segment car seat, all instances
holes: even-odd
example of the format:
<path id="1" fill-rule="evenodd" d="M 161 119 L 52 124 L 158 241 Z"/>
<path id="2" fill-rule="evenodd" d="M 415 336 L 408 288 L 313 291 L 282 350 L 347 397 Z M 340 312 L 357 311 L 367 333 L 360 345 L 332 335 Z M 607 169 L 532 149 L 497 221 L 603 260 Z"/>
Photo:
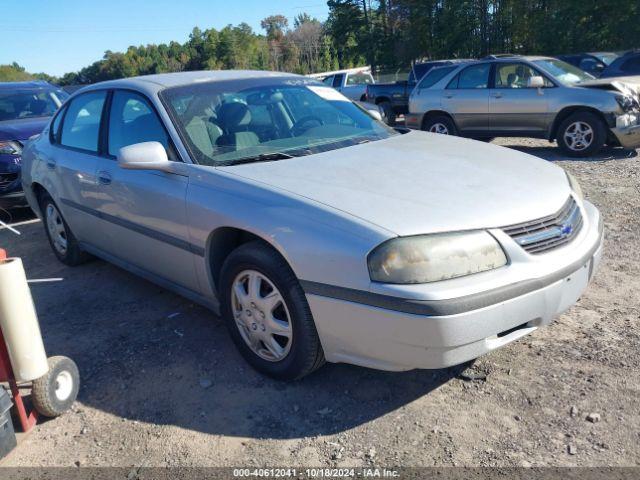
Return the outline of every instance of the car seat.
<path id="1" fill-rule="evenodd" d="M 222 103 L 218 111 L 218 120 L 224 134 L 217 139 L 216 145 L 223 147 L 233 147 L 229 150 L 236 150 L 255 146 L 260 143 L 259 137 L 253 132 L 248 129 L 251 122 L 251 113 L 246 104 L 239 102 Z"/>

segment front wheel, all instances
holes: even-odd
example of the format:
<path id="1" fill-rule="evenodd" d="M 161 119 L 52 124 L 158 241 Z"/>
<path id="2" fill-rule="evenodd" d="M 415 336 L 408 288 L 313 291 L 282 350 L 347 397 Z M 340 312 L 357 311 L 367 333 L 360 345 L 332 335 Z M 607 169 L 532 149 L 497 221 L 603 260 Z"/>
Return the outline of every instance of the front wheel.
<path id="1" fill-rule="evenodd" d="M 557 141 L 560 148 L 568 155 L 572 157 L 588 157 L 598 152 L 605 145 L 607 133 L 606 128 L 602 121 L 596 114 L 589 112 L 576 112 L 565 119 L 559 126 L 557 137 Z"/>
<path id="2" fill-rule="evenodd" d="M 221 274 L 221 297 L 223 317 L 234 342 L 246 361 L 261 373 L 282 380 L 295 380 L 311 373 L 324 363 L 324 356 L 311 312 L 304 293 L 292 270 L 281 256 L 270 247 L 260 242 L 250 242 L 239 247 L 229 255 L 223 266 Z"/>
<path id="3" fill-rule="evenodd" d="M 423 130 L 429 132 L 438 134 L 449 135 L 457 135 L 457 129 L 454 123 L 451 118 L 443 115 L 435 116 L 426 119 L 423 125 Z"/>

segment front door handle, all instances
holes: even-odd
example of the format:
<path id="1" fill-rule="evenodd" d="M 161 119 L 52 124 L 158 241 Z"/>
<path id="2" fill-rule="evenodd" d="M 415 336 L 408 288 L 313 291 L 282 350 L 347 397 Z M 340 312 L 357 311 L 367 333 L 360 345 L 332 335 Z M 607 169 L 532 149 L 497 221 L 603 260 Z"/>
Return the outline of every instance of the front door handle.
<path id="1" fill-rule="evenodd" d="M 98 183 L 102 185 L 107 185 L 111 184 L 112 179 L 111 176 L 108 172 L 102 171 L 97 174 Z"/>
<path id="2" fill-rule="evenodd" d="M 496 98 L 502 98 L 503 94 L 502 96 L 502 93 L 498 93 L 500 92 L 492 94 L 493 97 Z"/>

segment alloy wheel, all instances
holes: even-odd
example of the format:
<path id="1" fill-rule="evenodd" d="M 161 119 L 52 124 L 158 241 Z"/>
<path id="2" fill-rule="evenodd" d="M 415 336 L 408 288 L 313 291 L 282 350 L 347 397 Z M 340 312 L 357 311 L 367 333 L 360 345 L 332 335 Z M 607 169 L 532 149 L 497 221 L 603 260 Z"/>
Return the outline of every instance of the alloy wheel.
<path id="1" fill-rule="evenodd" d="M 565 141 L 569 149 L 573 151 L 583 151 L 590 147 L 594 139 L 594 132 L 590 125 L 581 121 L 577 121 L 570 124 L 565 131 L 564 136 Z"/>
<path id="2" fill-rule="evenodd" d="M 232 311 L 236 325 L 243 339 L 251 351 L 263 359 L 272 362 L 282 361 L 290 351 L 293 335 L 291 317 L 283 297 L 277 287 L 263 274 L 255 270 L 244 270 L 237 275 L 232 284 L 231 297 Z"/>
<path id="3" fill-rule="evenodd" d="M 446 135 L 450 134 L 448 129 L 447 126 L 442 123 L 435 123 L 429 128 L 428 132 Z"/>

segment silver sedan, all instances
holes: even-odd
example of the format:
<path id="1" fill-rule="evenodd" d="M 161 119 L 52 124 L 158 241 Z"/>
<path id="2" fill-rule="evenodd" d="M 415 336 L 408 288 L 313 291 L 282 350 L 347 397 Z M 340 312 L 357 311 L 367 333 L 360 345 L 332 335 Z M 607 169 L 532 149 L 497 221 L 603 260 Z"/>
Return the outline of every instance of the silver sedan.
<path id="1" fill-rule="evenodd" d="M 582 197 L 579 185 L 559 167 L 515 151 L 463 139 L 387 127 L 334 90 L 311 79 L 287 74 L 230 71 L 164 74 L 99 83 L 79 91 L 65 103 L 42 134 L 24 148 L 23 182 L 29 203 L 42 217 L 54 254 L 67 265 L 77 265 L 93 254 L 201 303 L 222 316 L 239 351 L 257 370 L 280 379 L 298 379 L 322 365 L 325 360 L 390 370 L 445 367 L 471 360 L 517 339 L 548 323 L 578 299 L 595 271 L 601 255 L 602 223 L 598 210 Z"/>

